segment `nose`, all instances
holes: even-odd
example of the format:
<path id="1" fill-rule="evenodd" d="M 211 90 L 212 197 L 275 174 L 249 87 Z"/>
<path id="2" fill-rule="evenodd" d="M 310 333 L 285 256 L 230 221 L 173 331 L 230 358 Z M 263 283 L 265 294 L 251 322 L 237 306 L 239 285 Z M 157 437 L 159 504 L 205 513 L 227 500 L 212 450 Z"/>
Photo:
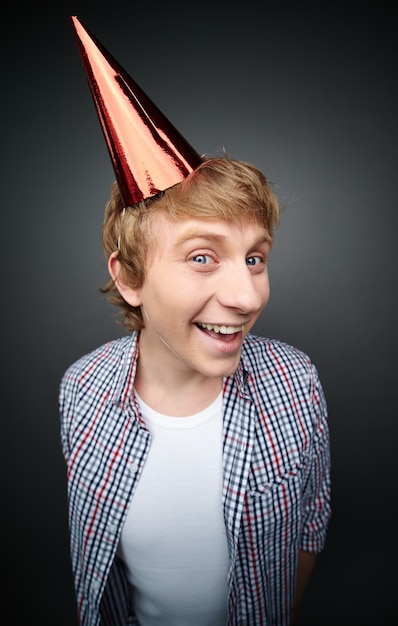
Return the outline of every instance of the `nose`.
<path id="1" fill-rule="evenodd" d="M 240 313 L 245 314 L 249 314 L 256 313 L 262 310 L 267 303 L 269 296 L 269 282 L 268 273 L 266 270 L 259 274 L 253 274 L 246 262 L 229 268 L 224 272 L 220 282 L 218 294 L 218 300 L 223 307 L 234 309 Z"/>

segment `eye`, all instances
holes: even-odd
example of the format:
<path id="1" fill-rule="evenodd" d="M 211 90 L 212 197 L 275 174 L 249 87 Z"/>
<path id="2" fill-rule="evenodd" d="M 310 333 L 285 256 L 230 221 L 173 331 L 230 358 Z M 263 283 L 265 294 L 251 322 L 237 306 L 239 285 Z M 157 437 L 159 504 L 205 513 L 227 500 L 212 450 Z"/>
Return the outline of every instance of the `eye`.
<path id="1" fill-rule="evenodd" d="M 199 264 L 204 265 L 208 264 L 212 262 L 212 258 L 208 255 L 203 254 L 199 254 L 192 257 L 192 261 L 195 263 Z"/>
<path id="2" fill-rule="evenodd" d="M 263 258 L 258 256 L 251 256 L 246 259 L 246 264 L 250 266 L 253 266 L 263 263 Z"/>

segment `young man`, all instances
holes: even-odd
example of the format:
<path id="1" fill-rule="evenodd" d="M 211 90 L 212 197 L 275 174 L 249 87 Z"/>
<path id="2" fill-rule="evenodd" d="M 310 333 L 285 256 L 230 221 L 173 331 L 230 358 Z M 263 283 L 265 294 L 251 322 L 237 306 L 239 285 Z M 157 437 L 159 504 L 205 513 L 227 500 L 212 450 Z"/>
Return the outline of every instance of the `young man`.
<path id="1" fill-rule="evenodd" d="M 126 204 L 120 180 L 114 184 L 103 223 L 103 241 L 111 279 L 104 290 L 121 309 L 129 335 L 102 346 L 70 367 L 63 377 L 60 394 L 63 450 L 67 464 L 72 558 L 80 623 L 86 626 L 105 625 L 176 626 L 265 625 L 288 626 L 294 622 L 298 605 L 318 553 L 323 548 L 330 511 L 329 443 L 325 400 L 315 367 L 304 353 L 281 342 L 253 336 L 249 333 L 269 299 L 267 261 L 279 215 L 278 201 L 264 175 L 252 165 L 227 158 L 203 159 L 165 188 Z"/>

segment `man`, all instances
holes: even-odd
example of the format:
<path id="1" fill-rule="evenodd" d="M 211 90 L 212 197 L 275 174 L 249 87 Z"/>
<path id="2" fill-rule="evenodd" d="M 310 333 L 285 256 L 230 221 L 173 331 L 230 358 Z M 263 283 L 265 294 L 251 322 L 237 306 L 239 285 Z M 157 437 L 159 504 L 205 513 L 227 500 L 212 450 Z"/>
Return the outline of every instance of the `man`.
<path id="1" fill-rule="evenodd" d="M 168 182 L 160 187 L 145 163 L 143 177 L 122 151 L 115 171 L 117 175 L 103 223 L 103 241 L 111 279 L 104 290 L 121 309 L 129 334 L 84 356 L 64 374 L 60 394 L 63 450 L 67 464 L 72 558 L 80 623 L 88 626 L 136 624 L 147 626 L 289 625 L 294 622 L 300 600 L 319 551 L 323 548 L 330 511 L 329 447 L 326 404 L 315 367 L 305 354 L 281 342 L 253 336 L 249 333 L 269 299 L 267 261 L 279 215 L 278 201 L 264 175 L 251 165 L 227 158 L 201 159 L 179 140 L 178 156 L 166 152 Z M 103 73 L 91 75 L 99 60 L 114 65 L 111 56 L 85 30 L 75 18 L 74 24 L 81 44 L 88 53 L 90 81 L 97 80 L 93 93 L 98 95 Z M 115 140 L 116 129 L 127 126 L 109 123 L 103 132 Z M 167 144 L 177 145 L 168 126 Z M 184 169 L 176 165 L 185 149 Z M 125 173 L 135 168 L 133 182 Z M 165 139 L 155 140 L 154 152 Z M 112 105 L 109 119 L 118 115 Z"/>

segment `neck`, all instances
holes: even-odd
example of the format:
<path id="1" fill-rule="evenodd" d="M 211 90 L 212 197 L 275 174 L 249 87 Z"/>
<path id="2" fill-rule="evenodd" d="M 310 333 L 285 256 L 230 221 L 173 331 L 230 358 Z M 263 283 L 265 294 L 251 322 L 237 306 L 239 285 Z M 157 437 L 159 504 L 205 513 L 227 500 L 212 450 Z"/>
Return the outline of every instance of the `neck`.
<path id="1" fill-rule="evenodd" d="M 176 365 L 174 357 L 168 360 L 167 348 L 165 348 L 165 359 L 152 359 L 145 343 L 141 336 L 140 341 L 138 362 L 134 386 L 140 396 L 144 402 L 160 413 L 177 416 L 192 415 L 204 409 L 213 402 L 222 389 L 223 379 L 218 377 L 213 378 L 205 376 L 186 367 L 183 363 Z"/>

